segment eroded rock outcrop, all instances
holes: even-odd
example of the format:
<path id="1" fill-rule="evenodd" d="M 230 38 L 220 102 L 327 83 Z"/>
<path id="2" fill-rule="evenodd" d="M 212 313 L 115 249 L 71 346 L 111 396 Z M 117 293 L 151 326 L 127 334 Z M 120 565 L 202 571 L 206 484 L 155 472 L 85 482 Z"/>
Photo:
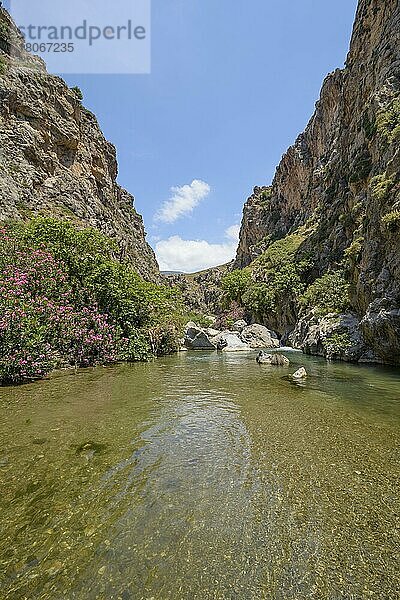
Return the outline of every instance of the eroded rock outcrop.
<path id="1" fill-rule="evenodd" d="M 289 336 L 290 343 L 296 348 L 300 349 L 306 354 L 322 356 L 328 359 L 341 360 L 352 362 L 380 362 L 379 357 L 374 354 L 365 340 L 361 330 L 359 318 L 354 314 L 330 314 L 320 317 L 312 312 L 300 318 L 295 329 Z"/>
<path id="2" fill-rule="evenodd" d="M 48 74 L 43 61 L 26 53 L 23 49 L 23 41 L 6 11 L 0 8 L 0 219 L 27 219 L 36 214 L 44 214 L 74 221 L 78 225 L 91 226 L 114 238 L 119 247 L 119 258 L 129 261 L 143 277 L 154 280 L 158 278 L 158 266 L 153 251 L 147 243 L 142 219 L 133 206 L 134 198 L 116 183 L 117 173 L 116 152 L 114 146 L 105 139 L 94 115 L 83 106 L 76 94 L 62 79 Z"/>

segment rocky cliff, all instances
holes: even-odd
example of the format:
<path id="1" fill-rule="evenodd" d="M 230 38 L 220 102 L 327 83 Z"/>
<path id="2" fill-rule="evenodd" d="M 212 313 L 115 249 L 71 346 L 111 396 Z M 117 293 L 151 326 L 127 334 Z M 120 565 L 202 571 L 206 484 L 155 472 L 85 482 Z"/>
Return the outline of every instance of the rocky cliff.
<path id="1" fill-rule="evenodd" d="M 264 252 L 273 241 L 283 238 L 309 224 L 313 224 L 299 250 L 302 256 L 308 256 L 312 263 L 307 275 L 309 283 L 330 270 L 344 268 L 350 287 L 351 312 L 358 323 L 358 330 L 366 347 L 379 360 L 398 363 L 400 359 L 400 38 L 400 3 L 396 0 L 360 0 L 345 69 L 332 72 L 326 79 L 314 114 L 306 129 L 282 158 L 271 187 L 258 187 L 245 205 L 239 245 L 235 266 L 242 269 Z M 297 323 L 287 322 L 282 324 L 282 329 L 292 329 Z"/>
<path id="2" fill-rule="evenodd" d="M 164 276 L 166 283 L 171 287 L 179 289 L 186 307 L 190 311 L 206 314 L 208 313 L 215 314 L 220 311 L 222 302 L 222 296 L 221 281 L 223 277 L 229 270 L 231 264 L 227 264 L 192 274 L 174 274 Z"/>
<path id="3" fill-rule="evenodd" d="M 133 206 L 134 198 L 116 183 L 117 165 L 115 147 L 104 138 L 94 115 L 83 106 L 76 91 L 70 89 L 62 79 L 48 74 L 43 61 L 24 52 L 22 39 L 5 9 L 0 10 L 0 219 L 26 219 L 35 214 L 45 214 L 72 220 L 78 224 L 97 228 L 114 239 L 119 245 L 121 258 L 131 262 L 139 273 L 148 280 L 158 278 L 158 266 L 153 251 L 147 243 L 142 219 Z"/>

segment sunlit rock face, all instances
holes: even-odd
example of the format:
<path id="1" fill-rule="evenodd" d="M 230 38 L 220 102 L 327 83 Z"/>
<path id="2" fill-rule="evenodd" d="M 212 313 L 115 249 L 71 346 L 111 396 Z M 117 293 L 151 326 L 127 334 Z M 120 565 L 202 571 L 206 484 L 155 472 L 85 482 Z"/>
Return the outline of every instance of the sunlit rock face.
<path id="1" fill-rule="evenodd" d="M 377 356 L 384 361 L 399 362 L 400 358 L 400 175 L 400 4 L 395 0 L 360 0 L 345 69 L 332 72 L 325 80 L 315 112 L 306 129 L 287 152 L 278 166 L 272 187 L 257 187 L 245 205 L 238 251 L 235 266 L 242 269 L 263 252 L 271 240 L 278 239 L 305 225 L 311 224 L 310 233 L 300 249 L 312 258 L 314 279 L 344 261 L 350 283 L 352 311 L 358 315 L 364 337 Z"/>
<path id="2" fill-rule="evenodd" d="M 49 75 L 43 62 L 23 51 L 22 40 L 5 9 L 0 9 L 0 208 L 0 219 L 26 219 L 38 213 L 72 220 L 79 225 L 94 227 L 115 239 L 119 247 L 120 257 L 130 261 L 140 274 L 149 279 L 158 278 L 158 266 L 153 251 L 146 242 L 143 220 L 133 207 L 134 198 L 116 183 L 118 169 L 115 147 L 105 139 L 94 115 L 83 106 L 76 93 L 68 87 L 62 79 Z"/>

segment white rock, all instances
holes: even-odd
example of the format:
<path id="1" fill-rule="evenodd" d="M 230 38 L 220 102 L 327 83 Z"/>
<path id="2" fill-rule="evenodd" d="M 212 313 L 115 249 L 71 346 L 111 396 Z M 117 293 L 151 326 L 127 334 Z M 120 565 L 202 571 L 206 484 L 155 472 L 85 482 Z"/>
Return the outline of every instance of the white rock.
<path id="1" fill-rule="evenodd" d="M 206 327 L 205 332 L 210 338 L 217 336 L 220 332 L 221 334 L 220 330 L 218 330 L 211 328 L 207 328 Z"/>
<path id="2" fill-rule="evenodd" d="M 307 377 L 308 375 L 306 369 L 303 367 L 302 367 L 296 371 L 292 376 L 295 379 L 302 379 Z"/>
<path id="3" fill-rule="evenodd" d="M 276 348 L 280 345 L 278 337 L 276 333 L 259 324 L 254 324 L 244 328 L 241 333 L 241 338 L 245 343 L 249 344 L 251 348 Z"/>
<path id="4" fill-rule="evenodd" d="M 237 333 L 226 331 L 222 332 L 212 339 L 212 343 L 216 345 L 218 350 L 225 352 L 245 351 L 249 351 L 251 349 L 250 346 L 242 341 Z"/>

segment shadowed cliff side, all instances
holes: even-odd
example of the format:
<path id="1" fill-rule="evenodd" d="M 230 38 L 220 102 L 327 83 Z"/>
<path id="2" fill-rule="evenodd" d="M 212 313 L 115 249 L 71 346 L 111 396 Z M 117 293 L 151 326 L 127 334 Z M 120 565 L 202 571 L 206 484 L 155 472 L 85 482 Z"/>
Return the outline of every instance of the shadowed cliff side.
<path id="1" fill-rule="evenodd" d="M 79 226 L 92 226 L 115 240 L 119 248 L 119 258 L 128 262 L 146 279 L 154 280 L 159 278 L 159 271 L 154 252 L 146 242 L 143 221 L 133 206 L 134 198 L 116 183 L 118 170 L 115 147 L 105 139 L 94 115 L 83 106 L 76 91 L 69 89 L 62 79 L 48 74 L 42 60 L 25 52 L 23 48 L 23 40 L 7 12 L 0 8 L 0 219 L 28 219 L 36 214 L 43 214 L 70 220 Z"/>

